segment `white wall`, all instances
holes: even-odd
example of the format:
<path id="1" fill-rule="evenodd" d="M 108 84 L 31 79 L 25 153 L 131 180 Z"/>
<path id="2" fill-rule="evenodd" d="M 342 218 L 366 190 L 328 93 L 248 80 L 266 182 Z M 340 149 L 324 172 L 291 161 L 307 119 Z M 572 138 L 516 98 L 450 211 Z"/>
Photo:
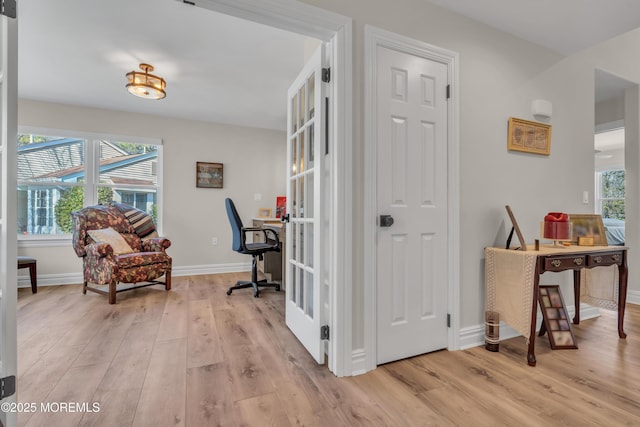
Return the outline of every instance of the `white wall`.
<path id="1" fill-rule="evenodd" d="M 460 227 L 461 327 L 472 327 L 482 324 L 484 308 L 484 246 L 504 244 L 506 239 L 505 204 L 511 205 L 527 240 L 531 242 L 539 235 L 539 223 L 548 211 L 590 213 L 594 204 L 582 205 L 582 191 L 587 190 L 592 194 L 593 179 L 594 70 L 580 62 L 566 61 L 558 54 L 450 12 L 421 0 L 401 0 L 390 2 L 359 0 L 303 0 L 308 3 L 354 18 L 355 63 L 354 68 L 354 134 L 355 140 L 354 195 L 360 195 L 354 202 L 355 213 L 354 224 L 361 223 L 363 176 L 363 53 L 364 25 L 368 24 L 457 52 L 460 56 L 460 200 L 461 210 Z M 553 102 L 551 155 L 547 157 L 507 151 L 507 123 L 510 116 L 533 120 L 530 103 L 534 99 L 544 99 Z M 354 350 L 362 347 L 362 307 L 363 291 L 362 228 L 353 230 L 354 246 Z M 546 282 L 563 282 L 568 306 L 573 303 L 570 290 L 571 273 L 543 276 Z"/>
<path id="2" fill-rule="evenodd" d="M 595 125 L 605 125 L 608 123 L 624 120 L 624 97 L 618 97 L 595 103 Z"/>
<path id="3" fill-rule="evenodd" d="M 230 264 L 249 264 L 251 259 L 231 251 L 231 233 L 224 206 L 224 199 L 231 196 L 247 226 L 261 207 L 271 207 L 275 213 L 275 197 L 285 193 L 286 136 L 284 132 L 218 124 L 41 102 L 21 99 L 19 103 L 19 125 L 114 134 L 118 135 L 162 138 L 164 147 L 163 232 L 173 242 L 168 252 L 173 258 L 174 271 L 195 266 L 205 266 L 209 269 Z M 38 274 L 52 277 L 81 272 L 81 263 L 73 251 L 70 243 L 59 248 L 20 248 L 19 254 L 38 258 Z M 197 161 L 224 163 L 224 189 L 195 188 L 195 165 Z M 219 237 L 219 246 L 211 246 L 211 237 Z M 262 201 L 254 201 L 254 193 L 262 194 Z"/>

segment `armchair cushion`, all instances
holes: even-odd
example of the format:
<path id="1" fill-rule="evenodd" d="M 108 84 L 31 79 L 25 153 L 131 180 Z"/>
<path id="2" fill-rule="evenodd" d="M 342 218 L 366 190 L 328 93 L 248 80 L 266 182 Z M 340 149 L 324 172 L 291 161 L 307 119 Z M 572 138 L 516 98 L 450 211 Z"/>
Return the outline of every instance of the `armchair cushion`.
<path id="1" fill-rule="evenodd" d="M 119 255 L 115 259 L 119 268 L 123 269 L 148 265 L 166 263 L 169 257 L 165 252 L 138 252 L 136 253 L 131 253 Z"/>
<path id="2" fill-rule="evenodd" d="M 97 243 L 106 243 L 110 245 L 113 249 L 113 253 L 116 255 L 132 253 L 134 251 L 131 247 L 120 234 L 110 227 L 103 229 L 91 230 L 87 230 L 87 232 L 92 239 Z"/>

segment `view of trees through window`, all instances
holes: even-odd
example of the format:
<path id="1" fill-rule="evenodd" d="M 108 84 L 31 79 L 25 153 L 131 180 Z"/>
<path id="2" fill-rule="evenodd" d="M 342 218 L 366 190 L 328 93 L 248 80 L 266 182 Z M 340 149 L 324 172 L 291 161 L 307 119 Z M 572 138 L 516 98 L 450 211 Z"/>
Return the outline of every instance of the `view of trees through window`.
<path id="1" fill-rule="evenodd" d="M 130 205 L 150 213 L 156 222 L 158 217 L 157 194 L 159 189 L 157 171 L 159 145 L 91 138 L 20 134 L 17 141 L 18 159 L 18 219 L 17 230 L 20 235 L 46 235 L 67 234 L 72 232 L 71 213 L 90 204 L 107 204 L 113 201 Z M 86 162 L 87 153 L 95 153 L 95 162 Z"/>
<path id="2" fill-rule="evenodd" d="M 603 218 L 611 218 L 625 220 L 625 205 L 624 201 L 625 195 L 625 170 L 602 171 L 599 178 L 600 186 L 600 211 Z"/>

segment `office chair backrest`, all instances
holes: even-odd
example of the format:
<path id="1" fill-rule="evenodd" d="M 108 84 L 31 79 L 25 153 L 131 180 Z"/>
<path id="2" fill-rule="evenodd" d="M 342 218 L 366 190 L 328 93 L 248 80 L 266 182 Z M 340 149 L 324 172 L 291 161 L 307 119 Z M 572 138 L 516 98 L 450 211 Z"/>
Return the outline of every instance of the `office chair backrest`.
<path id="1" fill-rule="evenodd" d="M 225 202 L 226 210 L 231 227 L 233 236 L 232 249 L 237 252 L 241 251 L 243 248 L 242 235 L 242 231 L 243 226 L 242 222 L 233 202 L 230 198 L 226 198 Z"/>

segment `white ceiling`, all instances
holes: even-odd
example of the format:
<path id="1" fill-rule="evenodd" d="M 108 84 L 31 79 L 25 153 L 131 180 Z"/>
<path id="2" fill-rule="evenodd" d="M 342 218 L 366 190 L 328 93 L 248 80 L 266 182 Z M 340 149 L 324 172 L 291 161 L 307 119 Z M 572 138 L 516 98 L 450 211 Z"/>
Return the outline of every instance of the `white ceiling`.
<path id="1" fill-rule="evenodd" d="M 114 0 L 104 1 L 70 0 L 19 0 L 19 96 L 25 98 L 199 120 L 283 130 L 286 122 L 286 89 L 303 65 L 305 37 L 227 16 L 172 0 Z M 568 54 L 640 26 L 640 0 L 428 0 L 433 3 L 564 54 Z M 167 80 L 167 98 L 155 102 L 127 94 L 125 73 L 138 68 L 140 62 L 152 63 L 156 74 Z"/>
<path id="2" fill-rule="evenodd" d="M 594 139 L 594 147 L 596 151 L 607 151 L 620 149 L 624 148 L 625 143 L 625 131 L 623 127 L 616 129 L 595 134 Z"/>
<path id="3" fill-rule="evenodd" d="M 498 29 L 565 55 L 569 55 L 593 45 L 636 28 L 640 27 L 640 1 L 633 0 L 466 0 L 429 0 L 430 2 Z"/>
<path id="4" fill-rule="evenodd" d="M 284 129 L 286 125 L 286 95 L 288 87 L 303 66 L 305 37 L 220 14 L 172 0 L 120 0 L 98 1 L 76 0 L 19 0 L 19 97 L 24 98 L 176 117 L 273 129 Z M 167 98 L 158 101 L 139 98 L 128 93 L 125 88 L 127 71 L 137 70 L 140 62 L 151 63 L 155 68 L 154 73 L 167 81 Z"/>

